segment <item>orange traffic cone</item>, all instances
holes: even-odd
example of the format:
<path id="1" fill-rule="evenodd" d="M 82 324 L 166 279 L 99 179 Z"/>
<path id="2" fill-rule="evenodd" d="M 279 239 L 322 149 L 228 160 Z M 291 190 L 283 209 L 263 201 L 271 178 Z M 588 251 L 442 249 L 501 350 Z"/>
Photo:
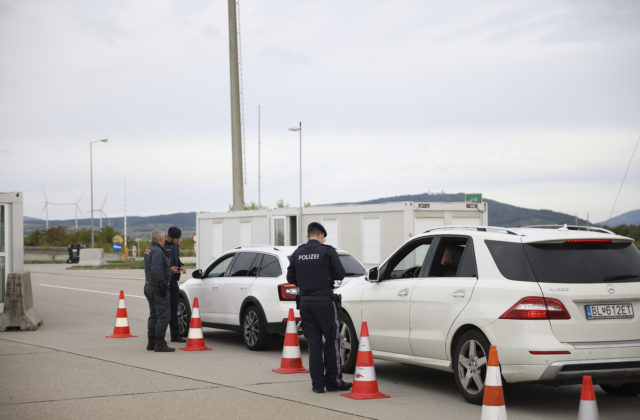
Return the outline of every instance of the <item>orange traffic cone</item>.
<path id="1" fill-rule="evenodd" d="M 128 323 L 127 313 L 125 303 L 123 290 L 121 290 L 119 297 L 119 303 L 116 315 L 116 319 L 113 334 L 105 337 L 110 338 L 120 338 L 137 337 L 131 334 L 130 329 Z"/>
<path id="2" fill-rule="evenodd" d="M 303 367 L 302 362 L 298 336 L 297 329 L 295 322 L 294 311 L 290 307 L 287 321 L 286 330 L 283 349 L 281 363 L 281 367 L 278 369 L 272 369 L 272 371 L 281 374 L 304 373 L 310 372 Z"/>
<path id="3" fill-rule="evenodd" d="M 599 420 L 599 415 L 591 376 L 585 375 L 583 378 L 580 403 L 579 407 L 578 420 Z"/>
<path id="4" fill-rule="evenodd" d="M 492 345 L 490 348 L 484 388 L 483 402 L 481 416 L 481 420 L 507 420 L 506 410 L 499 366 L 497 347 Z"/>
<path id="5" fill-rule="evenodd" d="M 206 347 L 203 336 L 201 318 L 200 319 L 198 298 L 196 296 L 194 300 L 186 346 L 179 349 L 185 351 L 198 351 L 211 350 L 211 348 Z"/>
<path id="6" fill-rule="evenodd" d="M 362 324 L 360 341 L 356 361 L 356 369 L 354 375 L 354 380 L 351 392 L 340 395 L 354 399 L 366 399 L 389 398 L 389 396 L 379 392 L 376 378 L 372 353 L 370 345 L 368 327 L 365 320 Z"/>

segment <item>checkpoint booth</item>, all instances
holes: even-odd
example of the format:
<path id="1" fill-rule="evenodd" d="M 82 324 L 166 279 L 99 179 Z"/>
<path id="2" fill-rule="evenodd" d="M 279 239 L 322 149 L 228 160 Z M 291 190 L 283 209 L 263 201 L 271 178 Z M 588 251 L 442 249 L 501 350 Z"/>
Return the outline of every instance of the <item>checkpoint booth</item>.
<path id="1" fill-rule="evenodd" d="M 21 192 L 10 192 L 8 193 L 0 192 L 0 301 L 0 313 L 4 307 L 7 280 L 9 273 L 16 272 L 20 272 L 24 270 L 23 261 L 24 252 L 23 243 L 23 195 Z"/>

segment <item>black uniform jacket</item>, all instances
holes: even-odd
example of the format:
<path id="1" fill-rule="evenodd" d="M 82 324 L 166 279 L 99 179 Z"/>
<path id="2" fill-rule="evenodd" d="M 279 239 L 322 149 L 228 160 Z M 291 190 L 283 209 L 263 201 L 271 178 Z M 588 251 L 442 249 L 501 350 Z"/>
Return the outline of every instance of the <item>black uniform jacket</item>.
<path id="1" fill-rule="evenodd" d="M 309 240 L 306 244 L 302 245 L 296 249 L 290 258 L 290 263 L 287 273 L 287 282 L 298 285 L 300 296 L 328 296 L 332 295 L 334 280 L 342 280 L 345 275 L 345 271 L 336 251 L 332 246 L 322 244 L 316 240 Z"/>
<path id="2" fill-rule="evenodd" d="M 179 248 L 178 244 L 168 243 L 170 242 L 165 242 L 165 246 L 164 248 L 167 256 L 169 260 L 170 266 L 174 266 L 179 268 L 185 265 L 181 261 L 179 257 Z M 180 273 L 171 273 L 171 279 L 177 282 L 180 278 Z"/>
<path id="3" fill-rule="evenodd" d="M 145 277 L 146 282 L 150 283 L 153 285 L 168 284 L 170 280 L 170 268 L 169 261 L 162 246 L 156 242 L 152 242 L 149 248 L 147 248 L 144 255 Z"/>

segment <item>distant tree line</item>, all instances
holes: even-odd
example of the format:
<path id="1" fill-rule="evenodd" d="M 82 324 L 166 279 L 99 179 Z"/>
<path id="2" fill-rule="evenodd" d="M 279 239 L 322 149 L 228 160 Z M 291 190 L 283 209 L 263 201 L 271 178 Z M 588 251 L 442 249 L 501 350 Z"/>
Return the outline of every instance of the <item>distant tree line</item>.
<path id="1" fill-rule="evenodd" d="M 70 245 L 79 245 L 89 247 L 91 243 L 91 231 L 87 229 L 83 229 L 78 231 L 70 230 L 65 226 L 58 226 L 47 229 L 35 230 L 24 237 L 24 245 L 44 248 L 51 247 L 66 247 Z M 112 252 L 112 245 L 114 236 L 118 235 L 124 237 L 122 233 L 116 230 L 111 226 L 106 226 L 99 230 L 94 230 L 94 243 L 96 248 L 102 248 L 107 252 Z M 143 250 L 147 248 L 150 244 L 150 239 L 138 241 L 128 236 L 127 241 L 127 245 L 130 249 L 134 245 L 139 246 Z M 194 243 L 190 237 L 182 237 L 179 245 L 181 250 L 193 250 Z M 143 251 L 138 251 L 138 255 L 141 255 Z"/>

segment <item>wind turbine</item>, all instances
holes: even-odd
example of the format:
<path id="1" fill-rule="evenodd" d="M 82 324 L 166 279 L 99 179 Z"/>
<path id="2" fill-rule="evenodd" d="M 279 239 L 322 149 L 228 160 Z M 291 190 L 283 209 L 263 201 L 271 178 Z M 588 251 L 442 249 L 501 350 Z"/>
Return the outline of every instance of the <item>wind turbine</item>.
<path id="1" fill-rule="evenodd" d="M 49 220 L 48 209 L 50 205 L 64 205 L 60 203 L 56 203 L 48 201 L 48 198 L 44 189 L 44 187 L 42 187 L 43 194 L 45 198 L 43 209 L 41 211 L 41 215 L 44 211 L 46 217 L 45 222 L 46 229 L 49 229 Z"/>
<path id="2" fill-rule="evenodd" d="M 74 207 L 75 215 L 75 228 L 76 232 L 79 230 L 78 225 L 78 212 L 79 210 L 81 214 L 83 213 L 79 206 L 79 203 L 83 196 L 83 194 L 82 193 L 76 202 L 66 203 L 61 203 L 61 205 L 73 206 Z"/>
<path id="3" fill-rule="evenodd" d="M 49 226 L 48 209 L 49 204 L 48 199 L 43 187 L 43 192 L 45 199 L 43 208 L 41 211 L 41 215 L 44 211 L 45 215 L 45 220 L 46 222 L 45 227 L 48 231 Z"/>
<path id="4" fill-rule="evenodd" d="M 107 218 L 107 216 L 105 212 L 104 213 L 104 208 L 108 197 L 108 193 L 107 193 L 100 208 L 94 209 L 95 212 L 96 210 L 99 214 L 99 227 L 101 231 L 103 227 L 102 220 L 103 215 L 106 220 Z"/>

